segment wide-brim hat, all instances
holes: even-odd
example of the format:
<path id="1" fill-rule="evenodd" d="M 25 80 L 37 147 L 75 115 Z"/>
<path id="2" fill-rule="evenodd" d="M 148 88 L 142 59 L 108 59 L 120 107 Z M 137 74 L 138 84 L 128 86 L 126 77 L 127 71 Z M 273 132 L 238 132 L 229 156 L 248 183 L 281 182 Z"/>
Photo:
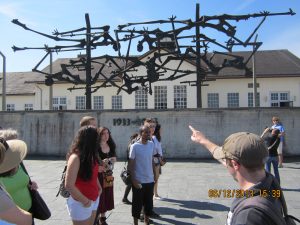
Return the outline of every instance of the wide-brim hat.
<path id="1" fill-rule="evenodd" d="M 16 140 L 11 140 L 7 141 L 9 148 L 5 151 L 4 158 L 3 162 L 0 165 L 0 173 L 4 173 L 7 172 L 16 167 L 21 163 L 26 156 L 27 154 L 27 146 L 25 142 L 24 141 L 15 139 Z"/>

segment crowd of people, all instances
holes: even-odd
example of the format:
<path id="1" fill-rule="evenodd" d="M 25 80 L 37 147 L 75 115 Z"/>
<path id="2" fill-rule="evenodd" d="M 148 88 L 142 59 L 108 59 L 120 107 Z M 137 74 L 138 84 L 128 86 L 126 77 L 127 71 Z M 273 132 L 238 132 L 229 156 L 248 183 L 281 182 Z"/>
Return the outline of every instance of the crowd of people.
<path id="1" fill-rule="evenodd" d="M 116 146 L 111 133 L 107 127 L 98 127 L 97 121 L 94 117 L 86 116 L 80 120 L 80 127 L 66 155 L 67 167 L 65 181 L 65 187 L 70 193 L 66 203 L 69 214 L 74 225 L 107 225 L 107 212 L 114 209 L 114 178 L 113 174 L 114 164 L 117 160 Z M 224 165 L 242 190 L 251 190 L 254 196 L 258 195 L 258 190 L 280 190 L 280 179 L 278 167 L 282 166 L 282 145 L 284 133 L 284 129 L 278 117 L 272 117 L 273 126 L 265 129 L 261 136 L 247 132 L 240 132 L 230 135 L 224 142 L 223 146 L 219 146 L 211 141 L 201 132 L 190 126 L 189 127 L 192 133 L 191 140 L 204 146 L 211 153 L 214 158 Z M 161 126 L 156 119 L 147 118 L 139 129 L 138 133 L 134 133 L 130 138 L 127 150 L 128 170 L 132 181 L 126 186 L 122 202 L 131 205 L 131 214 L 135 225 L 141 220 L 148 225 L 151 221 L 150 217 L 161 217 L 154 210 L 154 201 L 163 199 L 158 193 L 158 187 L 163 157 L 161 142 Z M 0 137 L 0 219 L 15 224 L 33 225 L 34 221 L 31 212 L 32 200 L 29 193 L 29 189 L 38 189 L 37 183 L 30 180 L 23 163 L 27 153 L 27 147 L 25 142 L 18 139 L 17 131 L 11 129 L 5 130 L 1 129 Z M 262 203 L 267 209 L 278 212 L 282 211 L 283 201 L 277 198 L 252 198 L 251 203 L 247 195 L 242 198 L 236 198 L 233 202 L 228 215 L 226 224 L 230 225 L 239 224 L 274 224 L 273 220 L 258 207 Z M 132 189 L 132 202 L 127 198 Z M 272 163 L 275 177 L 270 174 Z M 246 207 L 255 203 L 257 207 Z"/>

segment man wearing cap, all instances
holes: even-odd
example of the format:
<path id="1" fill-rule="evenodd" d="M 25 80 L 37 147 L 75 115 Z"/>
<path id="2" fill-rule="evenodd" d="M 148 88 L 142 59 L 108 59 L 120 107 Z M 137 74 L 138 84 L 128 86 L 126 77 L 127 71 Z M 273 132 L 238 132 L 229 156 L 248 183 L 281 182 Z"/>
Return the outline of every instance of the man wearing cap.
<path id="1" fill-rule="evenodd" d="M 227 217 L 227 225 L 271 225 L 275 224 L 271 217 L 255 207 L 242 207 L 242 206 L 247 198 L 259 195 L 265 191 L 269 194 L 271 190 L 281 189 L 273 176 L 265 172 L 264 167 L 265 162 L 268 152 L 263 140 L 257 135 L 249 132 L 240 132 L 230 135 L 224 142 L 223 146 L 219 146 L 207 139 L 204 134 L 190 126 L 188 127 L 192 130 L 191 140 L 202 145 L 211 153 L 214 158 L 227 167 L 228 172 L 232 175 L 233 179 L 238 183 L 240 190 L 243 190 L 243 193 L 249 193 L 234 199 Z M 280 212 L 282 207 L 279 199 L 269 195 L 262 198 L 268 210 L 272 211 L 275 207 Z"/>
<path id="2" fill-rule="evenodd" d="M 31 225 L 32 223 L 32 218 L 31 214 L 21 209 L 14 203 L 9 195 L 5 190 L 0 183 L 0 203 L 1 201 L 0 208 L 0 223 L 1 225 L 1 220 L 7 221 L 7 222 L 19 225 Z M 0 173 L 5 172 L 9 163 L 7 163 L 8 158 L 7 155 L 11 155 L 10 152 L 12 151 L 21 158 L 23 153 L 26 150 L 19 148 L 21 149 L 13 149 L 8 145 L 4 139 L 0 138 Z M 19 146 L 17 142 L 14 146 Z M 14 141 L 19 142 L 19 140 Z"/>

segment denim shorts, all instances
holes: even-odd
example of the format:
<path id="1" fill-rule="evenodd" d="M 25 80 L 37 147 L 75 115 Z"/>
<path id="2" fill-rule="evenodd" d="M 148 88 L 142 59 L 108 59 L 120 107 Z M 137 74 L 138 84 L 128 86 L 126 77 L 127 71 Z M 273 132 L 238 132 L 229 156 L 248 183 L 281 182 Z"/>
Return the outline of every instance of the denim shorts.
<path id="1" fill-rule="evenodd" d="M 96 211 L 99 203 L 99 196 L 96 201 L 92 201 L 91 206 L 89 207 L 84 207 L 82 203 L 76 200 L 70 196 L 67 200 L 67 205 L 68 211 L 70 216 L 73 221 L 83 221 L 89 219 L 91 216 L 93 211 Z"/>

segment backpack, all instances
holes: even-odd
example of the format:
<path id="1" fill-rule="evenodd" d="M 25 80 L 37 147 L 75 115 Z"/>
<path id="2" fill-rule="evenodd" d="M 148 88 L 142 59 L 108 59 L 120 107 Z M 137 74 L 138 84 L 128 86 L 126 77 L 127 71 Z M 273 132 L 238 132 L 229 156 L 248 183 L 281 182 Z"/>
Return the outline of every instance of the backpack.
<path id="1" fill-rule="evenodd" d="M 273 177 L 267 182 L 267 186 L 271 187 L 272 181 L 275 185 L 275 189 L 280 191 L 280 197 L 279 199 L 283 210 L 279 210 L 271 200 L 265 197 L 261 197 L 260 195 L 257 195 L 253 197 L 250 197 L 241 202 L 234 210 L 234 214 L 236 214 L 245 209 L 250 208 L 254 208 L 264 213 L 265 214 L 273 221 L 274 225 L 296 225 L 295 221 L 299 222 L 300 224 L 300 220 L 291 215 L 288 215 L 288 212 L 285 199 L 283 193 L 277 180 Z"/>

